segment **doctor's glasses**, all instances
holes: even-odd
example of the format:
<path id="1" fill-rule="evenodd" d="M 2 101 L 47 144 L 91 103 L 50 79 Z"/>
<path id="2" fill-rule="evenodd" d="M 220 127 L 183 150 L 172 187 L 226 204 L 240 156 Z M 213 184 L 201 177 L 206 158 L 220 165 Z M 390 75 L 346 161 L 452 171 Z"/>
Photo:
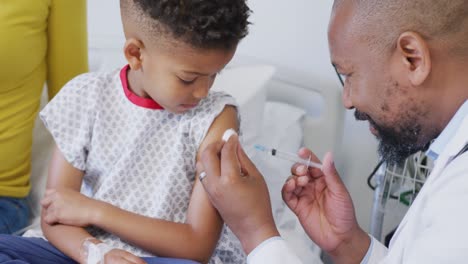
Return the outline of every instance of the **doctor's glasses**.
<path id="1" fill-rule="evenodd" d="M 344 87 L 344 86 L 346 79 L 346 75 L 342 74 L 339 73 L 335 65 L 333 63 L 332 65 L 337 75 L 339 80 L 343 87 Z"/>

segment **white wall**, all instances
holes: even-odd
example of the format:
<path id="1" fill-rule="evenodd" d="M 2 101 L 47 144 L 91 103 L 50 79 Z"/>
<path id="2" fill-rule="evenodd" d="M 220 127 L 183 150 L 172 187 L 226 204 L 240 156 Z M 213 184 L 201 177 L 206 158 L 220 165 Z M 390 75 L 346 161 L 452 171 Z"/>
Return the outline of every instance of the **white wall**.
<path id="1" fill-rule="evenodd" d="M 238 54 L 244 56 L 252 57 L 269 62 L 276 66 L 300 72 L 338 83 L 334 71 L 330 64 L 327 37 L 327 29 L 332 0 L 317 1 L 303 0 L 249 0 L 249 5 L 254 12 L 251 19 L 252 23 L 249 36 L 239 45 Z M 340 168 L 341 174 L 351 193 L 355 204 L 358 220 L 363 228 L 368 229 L 372 199 L 372 194 L 366 184 L 366 179 L 377 161 L 375 140 L 368 130 L 367 124 L 355 121 L 350 111 L 346 115 L 342 151 L 338 155 L 337 163 Z M 118 0 L 95 0 L 88 2 L 90 54 L 91 63 L 101 58 L 95 58 L 95 50 L 121 49 L 124 41 L 121 27 Z M 123 57 L 110 59 L 123 62 Z"/>
<path id="2" fill-rule="evenodd" d="M 251 18 L 252 23 L 249 34 L 239 47 L 239 53 L 254 56 L 273 63 L 275 65 L 281 65 L 293 70 L 297 70 L 328 78 L 334 78 L 334 73 L 332 70 L 328 54 L 327 31 L 328 19 L 332 1 L 321 1 L 299 0 L 290 1 L 278 0 L 249 0 L 249 5 L 253 11 Z"/>

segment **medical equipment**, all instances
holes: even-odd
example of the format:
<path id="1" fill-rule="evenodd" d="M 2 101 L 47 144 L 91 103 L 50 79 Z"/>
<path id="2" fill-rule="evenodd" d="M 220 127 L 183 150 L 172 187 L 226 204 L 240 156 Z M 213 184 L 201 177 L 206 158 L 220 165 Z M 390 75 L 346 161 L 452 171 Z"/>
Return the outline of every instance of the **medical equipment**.
<path id="1" fill-rule="evenodd" d="M 105 264 L 105 258 L 104 258 L 107 253 L 113 249 L 113 248 L 106 244 L 101 242 L 96 244 L 90 241 L 95 240 L 97 239 L 93 237 L 90 237 L 85 239 L 82 243 L 80 251 L 80 255 L 81 255 L 83 259 L 86 259 L 86 264 L 99 264 L 97 263 Z"/>
<path id="2" fill-rule="evenodd" d="M 424 152 L 419 152 L 407 158 L 402 164 L 396 165 L 389 165 L 381 162 L 372 174 L 368 181 L 369 186 L 374 189 L 374 198 L 372 211 L 370 233 L 377 239 L 382 241 L 383 225 L 385 213 L 390 213 L 393 217 L 397 216 L 397 211 L 401 211 L 400 214 L 403 215 L 415 199 L 431 171 L 434 165 L 432 160 L 426 156 Z M 372 177 L 375 172 L 375 185 L 371 185 Z M 397 221 L 402 219 L 393 219 Z M 398 222 L 393 224 L 398 225 Z"/>
<path id="3" fill-rule="evenodd" d="M 287 152 L 278 150 L 274 148 L 266 147 L 262 145 L 257 144 L 253 146 L 255 147 L 254 148 L 262 153 L 271 155 L 281 159 L 290 161 L 304 165 L 308 167 L 313 167 L 317 168 L 321 170 L 322 169 L 322 165 L 318 163 L 311 161 L 310 156 L 309 159 L 303 159 L 298 156 L 298 155 L 291 153 Z"/>

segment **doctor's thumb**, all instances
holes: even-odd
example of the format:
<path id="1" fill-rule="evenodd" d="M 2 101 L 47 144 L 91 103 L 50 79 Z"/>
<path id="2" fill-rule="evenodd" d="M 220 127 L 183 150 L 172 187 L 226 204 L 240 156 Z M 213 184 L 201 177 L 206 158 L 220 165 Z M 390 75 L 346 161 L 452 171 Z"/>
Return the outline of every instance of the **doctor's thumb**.
<path id="1" fill-rule="evenodd" d="M 333 154 L 329 152 L 325 154 L 322 165 L 322 171 L 324 175 L 326 184 L 327 184 L 328 188 L 332 190 L 333 191 L 339 191 L 345 188 L 344 183 L 343 183 L 335 166 Z"/>

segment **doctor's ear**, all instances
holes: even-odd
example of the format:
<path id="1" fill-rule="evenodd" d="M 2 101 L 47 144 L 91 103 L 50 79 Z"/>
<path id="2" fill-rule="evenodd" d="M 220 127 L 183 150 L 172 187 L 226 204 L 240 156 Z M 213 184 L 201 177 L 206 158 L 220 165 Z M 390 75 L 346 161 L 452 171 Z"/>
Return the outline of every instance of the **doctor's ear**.
<path id="1" fill-rule="evenodd" d="M 431 59 L 429 47 L 427 43 L 418 33 L 412 32 L 404 32 L 399 36 L 397 44 L 397 52 L 401 55 L 400 57 L 404 67 L 403 71 L 406 72 L 409 80 L 414 86 L 418 86 L 422 84 L 427 78 L 431 70 Z"/>
<path id="2" fill-rule="evenodd" d="M 133 38 L 129 38 L 125 43 L 124 50 L 124 54 L 131 69 L 134 70 L 139 70 L 142 66 L 142 59 L 143 61 L 142 51 L 144 48 L 143 42 L 140 40 Z"/>

